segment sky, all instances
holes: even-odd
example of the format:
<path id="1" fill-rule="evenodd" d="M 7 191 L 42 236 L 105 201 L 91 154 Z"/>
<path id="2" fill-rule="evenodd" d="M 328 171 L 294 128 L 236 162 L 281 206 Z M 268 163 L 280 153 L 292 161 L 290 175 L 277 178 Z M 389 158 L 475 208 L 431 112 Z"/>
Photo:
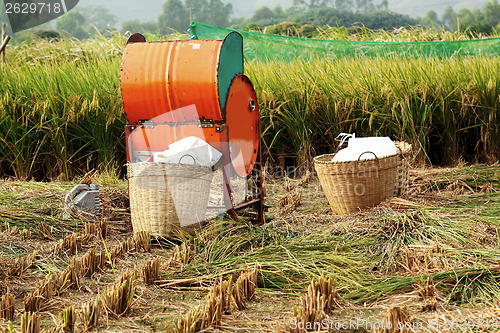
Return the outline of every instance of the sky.
<path id="1" fill-rule="evenodd" d="M 162 5 L 166 0 L 150 0 L 146 1 L 128 0 L 122 0 L 118 1 L 114 0 L 108 0 L 104 2 L 101 0 L 80 0 L 78 6 L 97 5 L 104 5 L 108 7 L 112 13 L 119 17 L 119 21 L 121 22 L 137 18 L 141 21 L 145 22 L 150 21 L 156 21 L 162 10 Z M 231 3 L 233 6 L 233 17 L 249 17 L 253 15 L 255 10 L 263 6 L 267 6 L 272 9 L 279 3 L 284 8 L 292 7 L 293 0 L 261 0 L 233 1 L 221 0 L 225 3 Z M 114 5 L 114 3 L 118 4 L 120 5 Z"/>
<path id="2" fill-rule="evenodd" d="M 120 25 L 123 22 L 136 19 L 142 22 L 146 22 L 157 21 L 162 9 L 162 5 L 167 0 L 149 0 L 145 1 L 129 0 L 80 0 L 76 8 L 92 5 L 97 6 L 105 6 L 109 8 L 110 13 L 116 16 Z M 414 17 L 424 16 L 428 9 L 432 8 L 441 16 L 447 6 L 452 5 L 457 12 L 461 8 L 482 8 L 488 0 L 421 0 L 417 1 L 413 0 L 389 0 L 389 10 Z M 221 0 L 224 2 L 230 2 L 233 6 L 233 18 L 243 17 L 247 18 L 253 15 L 256 9 L 266 6 L 272 9 L 279 4 L 284 8 L 292 6 L 294 0 Z M 379 3 L 383 0 L 374 0 L 375 5 Z"/>

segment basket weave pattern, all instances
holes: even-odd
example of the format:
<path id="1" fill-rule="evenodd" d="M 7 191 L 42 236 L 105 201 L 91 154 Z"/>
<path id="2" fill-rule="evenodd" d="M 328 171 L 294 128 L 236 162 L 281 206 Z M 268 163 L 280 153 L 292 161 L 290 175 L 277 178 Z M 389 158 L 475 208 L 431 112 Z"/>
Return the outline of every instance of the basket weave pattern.
<path id="1" fill-rule="evenodd" d="M 343 215 L 355 211 L 360 208 L 375 206 L 385 199 L 394 195 L 398 169 L 398 156 L 394 155 L 376 159 L 342 162 L 331 162 L 332 159 L 335 154 L 327 154 L 318 156 L 314 158 L 314 165 L 324 192 L 332 209 L 336 214 Z"/>
<path id="2" fill-rule="evenodd" d="M 148 232 L 153 236 L 167 236 L 172 235 L 180 228 L 191 233 L 200 228 L 200 224 L 205 218 L 213 173 L 210 167 L 177 164 L 144 162 L 144 163 L 127 164 L 131 215 L 133 228 L 135 233 L 142 231 Z"/>
<path id="3" fill-rule="evenodd" d="M 409 162 L 411 150 L 412 150 L 412 145 L 408 143 L 404 142 L 394 142 L 397 148 L 398 152 L 398 171 L 396 185 L 394 193 L 394 196 L 400 196 L 408 194 L 409 186 L 409 172 L 410 162 Z"/>

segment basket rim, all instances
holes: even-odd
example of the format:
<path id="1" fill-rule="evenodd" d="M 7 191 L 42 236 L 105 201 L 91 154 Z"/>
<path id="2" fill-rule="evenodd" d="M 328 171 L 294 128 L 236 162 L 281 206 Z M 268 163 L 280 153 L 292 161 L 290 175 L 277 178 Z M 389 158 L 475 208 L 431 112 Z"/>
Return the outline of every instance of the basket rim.
<path id="1" fill-rule="evenodd" d="M 314 163 L 323 164 L 340 165 L 345 164 L 349 164 L 363 162 L 376 162 L 378 161 L 397 158 L 399 154 L 389 155 L 374 159 L 373 158 L 369 159 L 362 159 L 354 161 L 330 161 L 321 161 L 318 159 L 326 157 L 332 157 L 336 155 L 336 153 L 331 153 L 329 154 L 324 154 L 314 157 Z"/>
<path id="2" fill-rule="evenodd" d="M 173 167 L 198 169 L 204 169 L 208 171 L 213 171 L 213 168 L 211 167 L 201 165 L 185 164 L 174 163 L 162 162 L 137 162 L 135 163 L 128 163 L 125 165 L 128 169 L 129 165 L 131 167 L 138 166 L 136 167 L 143 166 L 156 166 L 161 167 L 166 166 Z"/>

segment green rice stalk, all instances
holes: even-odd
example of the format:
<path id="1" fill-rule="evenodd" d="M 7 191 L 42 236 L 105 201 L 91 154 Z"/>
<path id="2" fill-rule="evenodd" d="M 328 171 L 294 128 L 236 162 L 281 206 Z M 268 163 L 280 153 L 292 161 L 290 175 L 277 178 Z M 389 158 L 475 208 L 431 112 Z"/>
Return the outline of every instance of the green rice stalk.
<path id="1" fill-rule="evenodd" d="M 7 328 L 2 328 L 1 327 L 0 332 L 5 333 L 14 333 L 16 332 L 14 328 L 14 324 L 10 321 L 8 324 Z"/>
<path id="2" fill-rule="evenodd" d="M 22 315 L 21 320 L 21 332 L 24 333 L 39 333 L 40 331 L 40 317 L 38 314 L 30 312 L 26 312 Z"/>
<path id="3" fill-rule="evenodd" d="M 105 253 L 107 257 L 109 263 L 112 269 L 114 275 L 116 278 L 116 273 L 114 267 L 112 257 L 109 251 L 108 250 L 106 243 L 104 239 L 105 236 L 104 235 L 101 231 L 99 234 L 101 238 L 105 251 Z"/>
<path id="4" fill-rule="evenodd" d="M 357 136 L 386 135 L 412 143 L 420 155 L 421 160 L 435 148 L 430 140 L 444 143 L 439 152 L 432 152 L 444 161 L 457 161 L 459 155 L 465 155 L 467 159 L 477 160 L 479 155 L 486 156 L 486 161 L 494 162 L 499 150 L 490 144 L 499 138 L 499 130 L 489 125 L 497 122 L 494 110 L 499 101 L 492 96 L 498 81 L 496 70 L 498 59 L 482 57 L 465 57 L 459 61 L 434 59 L 368 58 L 325 60 L 310 63 L 299 60 L 291 63 L 269 62 L 251 62 L 247 64 L 249 75 L 256 86 L 262 113 L 264 143 L 272 156 L 282 153 L 297 157 L 298 162 L 310 159 L 310 155 L 335 151 L 334 137 L 340 132 L 355 132 Z"/>
<path id="5" fill-rule="evenodd" d="M 500 275 L 500 269 L 497 265 L 492 267 L 477 269 L 472 268 L 448 271 L 426 274 L 416 277 L 402 277 L 394 276 L 382 279 L 377 279 L 353 292 L 347 295 L 349 298 L 354 299 L 360 302 L 372 301 L 390 296 L 397 292 L 399 293 L 412 291 L 415 284 L 424 279 L 431 279 L 434 281 L 436 290 L 440 291 L 441 296 L 445 293 L 451 302 L 460 304 L 478 300 L 489 300 L 493 297 L 500 294 L 500 283 L 497 282 Z"/>
<path id="6" fill-rule="evenodd" d="M 65 309 L 61 312 L 59 314 L 59 326 L 62 330 L 62 332 L 67 333 L 73 333 L 75 330 L 76 317 L 74 311 L 74 306 L 70 306 Z"/>

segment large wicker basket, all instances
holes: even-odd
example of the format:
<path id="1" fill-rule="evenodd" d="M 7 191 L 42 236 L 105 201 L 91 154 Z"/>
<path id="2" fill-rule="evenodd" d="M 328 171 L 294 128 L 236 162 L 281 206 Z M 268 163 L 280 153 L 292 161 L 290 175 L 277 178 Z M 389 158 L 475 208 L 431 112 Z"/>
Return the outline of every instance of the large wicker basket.
<path id="1" fill-rule="evenodd" d="M 396 185 L 394 193 L 394 196 L 400 196 L 408 194 L 409 186 L 409 177 L 410 157 L 412 148 L 411 144 L 404 142 L 394 142 L 398 151 L 398 171 Z"/>
<path id="2" fill-rule="evenodd" d="M 396 184 L 397 176 L 398 156 L 394 155 L 381 158 L 344 162 L 331 162 L 332 159 L 335 154 L 327 154 L 318 156 L 314 158 L 314 165 L 324 192 L 332 209 L 336 214 L 343 215 L 357 210 L 361 208 L 375 206 L 385 199 L 393 196 Z"/>
<path id="3" fill-rule="evenodd" d="M 147 231 L 153 236 L 171 236 L 180 228 L 190 233 L 194 233 L 196 229 L 200 229 L 200 224 L 205 218 L 213 172 L 211 168 L 201 166 L 177 164 L 144 162 L 128 164 L 127 169 L 128 177 L 131 215 L 134 232 Z"/>

